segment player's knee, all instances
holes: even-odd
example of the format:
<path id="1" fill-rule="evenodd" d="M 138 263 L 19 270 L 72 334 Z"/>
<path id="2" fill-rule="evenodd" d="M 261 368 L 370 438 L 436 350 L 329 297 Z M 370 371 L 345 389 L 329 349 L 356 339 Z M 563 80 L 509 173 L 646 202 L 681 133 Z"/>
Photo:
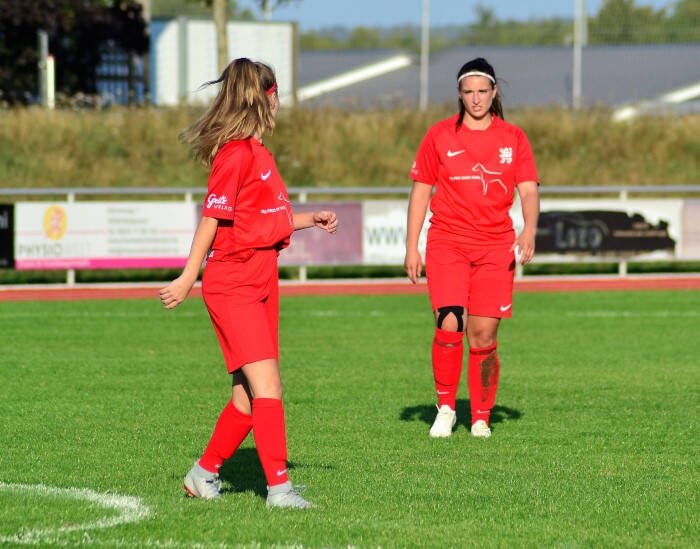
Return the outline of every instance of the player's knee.
<path id="1" fill-rule="evenodd" d="M 436 310 L 436 327 L 441 330 L 457 332 L 464 332 L 464 320 L 465 308 L 461 306 L 444 306 L 446 307 L 441 307 Z"/>
<path id="2" fill-rule="evenodd" d="M 467 337 L 470 347 L 481 348 L 485 348 L 493 346 L 497 340 L 497 333 L 489 330 L 474 330 L 470 327 L 468 331 Z"/>

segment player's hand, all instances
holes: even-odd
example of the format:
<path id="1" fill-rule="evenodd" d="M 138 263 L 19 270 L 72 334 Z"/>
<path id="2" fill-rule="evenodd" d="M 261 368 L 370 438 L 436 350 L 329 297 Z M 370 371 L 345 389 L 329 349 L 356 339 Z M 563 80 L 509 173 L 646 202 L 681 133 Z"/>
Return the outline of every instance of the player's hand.
<path id="1" fill-rule="evenodd" d="M 339 223 L 335 212 L 331 211 L 322 211 L 318 212 L 314 212 L 313 217 L 313 221 L 315 226 L 322 229 L 331 234 L 335 234 L 337 231 Z"/>
<path id="2" fill-rule="evenodd" d="M 415 285 L 422 274 L 423 264 L 420 253 L 416 250 L 407 250 L 404 263 L 404 268 L 410 280 Z"/>
<path id="3" fill-rule="evenodd" d="M 517 264 L 524 265 L 528 263 L 533 259 L 535 251 L 534 239 L 530 239 L 521 237 L 518 237 L 511 247 L 511 251 L 514 253 L 516 262 Z"/>
<path id="4" fill-rule="evenodd" d="M 160 301 L 165 309 L 172 309 L 176 307 L 186 299 L 193 285 L 194 284 L 184 280 L 181 276 L 172 281 L 169 285 L 163 288 L 159 291 Z"/>

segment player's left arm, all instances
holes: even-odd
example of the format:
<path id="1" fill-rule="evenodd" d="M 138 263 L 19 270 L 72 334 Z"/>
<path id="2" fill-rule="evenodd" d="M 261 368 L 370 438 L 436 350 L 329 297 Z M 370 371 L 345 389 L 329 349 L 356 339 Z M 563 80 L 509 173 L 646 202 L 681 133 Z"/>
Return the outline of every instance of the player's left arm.
<path id="1" fill-rule="evenodd" d="M 213 242 L 217 231 L 219 219 L 203 215 L 195 232 L 187 262 L 181 274 L 168 285 L 159 291 L 160 299 L 165 309 L 173 309 L 185 300 L 197 279 L 208 252 Z"/>
<path id="2" fill-rule="evenodd" d="M 519 246 L 521 255 L 520 263 L 525 264 L 531 261 L 534 256 L 535 250 L 535 239 L 540 209 L 538 186 L 537 181 L 526 181 L 518 184 L 517 187 L 520 199 L 524 224 L 523 229 L 517 237 L 513 245 L 512 250 Z"/>
<path id="3" fill-rule="evenodd" d="M 335 212 L 323 210 L 324 211 L 315 212 L 293 213 L 293 220 L 294 230 L 316 227 L 320 228 L 331 234 L 336 233 L 338 226 L 338 220 Z"/>

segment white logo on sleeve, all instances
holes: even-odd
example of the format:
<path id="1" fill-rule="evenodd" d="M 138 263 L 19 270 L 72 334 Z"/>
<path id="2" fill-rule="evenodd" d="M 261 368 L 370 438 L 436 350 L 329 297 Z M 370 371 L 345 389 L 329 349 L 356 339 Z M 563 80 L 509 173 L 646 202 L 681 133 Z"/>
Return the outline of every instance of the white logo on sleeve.
<path id="1" fill-rule="evenodd" d="M 264 173 L 263 175 L 261 172 L 261 176 L 260 176 L 263 181 L 265 181 L 270 177 L 271 173 L 271 169 Z"/>
<path id="2" fill-rule="evenodd" d="M 206 204 L 208 209 L 211 209 L 227 211 L 232 211 L 232 207 L 228 203 L 228 199 L 226 195 L 216 196 L 218 195 L 211 193 L 206 199 Z"/>

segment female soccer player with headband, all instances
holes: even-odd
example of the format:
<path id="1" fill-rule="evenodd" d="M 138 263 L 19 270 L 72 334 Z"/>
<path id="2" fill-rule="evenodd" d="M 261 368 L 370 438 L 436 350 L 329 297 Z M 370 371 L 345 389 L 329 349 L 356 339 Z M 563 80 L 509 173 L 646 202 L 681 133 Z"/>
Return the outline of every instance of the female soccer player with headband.
<path id="1" fill-rule="evenodd" d="M 463 342 L 465 331 L 469 347 L 467 371 L 471 412 L 471 435 L 478 437 L 490 437 L 490 415 L 495 402 L 500 366 L 497 350 L 497 333 L 500 321 L 511 316 L 515 264 L 530 262 L 535 252 L 535 235 L 539 213 L 538 177 L 530 143 L 521 129 L 504 121 L 497 80 L 493 67 L 484 58 L 476 58 L 463 65 L 457 75 L 459 113 L 430 127 L 419 146 L 410 174 L 413 184 L 408 207 L 405 271 L 414 284 L 422 274 L 423 262 L 417 245 L 429 205 L 432 213 L 427 240 L 425 266 L 430 300 L 436 324 L 432 348 L 432 365 L 439 411 L 429 433 L 433 437 L 450 437 L 456 421 L 455 403 L 463 364 Z M 519 194 L 524 222 L 523 230 L 516 235 L 509 213 L 516 189 Z"/>

